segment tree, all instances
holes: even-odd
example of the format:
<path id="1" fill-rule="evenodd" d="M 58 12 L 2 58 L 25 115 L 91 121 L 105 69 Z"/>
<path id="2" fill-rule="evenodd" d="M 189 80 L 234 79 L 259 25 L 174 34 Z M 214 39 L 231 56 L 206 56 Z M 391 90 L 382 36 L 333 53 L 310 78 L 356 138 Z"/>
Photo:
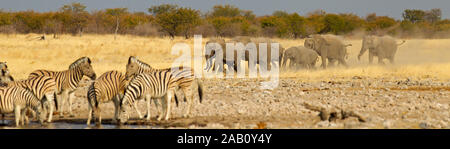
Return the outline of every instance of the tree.
<path id="1" fill-rule="evenodd" d="M 174 11 L 178 9 L 178 5 L 165 4 L 161 4 L 163 5 L 151 6 L 152 7 L 148 8 L 148 12 L 155 16 L 160 14 L 167 13 Z"/>
<path id="2" fill-rule="evenodd" d="M 155 22 L 161 27 L 163 31 L 167 32 L 172 39 L 173 39 L 176 34 L 182 33 L 185 37 L 186 39 L 190 37 L 191 30 L 196 26 L 200 24 L 200 15 L 199 11 L 189 8 L 178 8 L 177 6 L 171 5 L 164 5 L 162 6 L 154 6 L 151 8 L 149 8 L 150 13 L 153 13 L 155 16 Z"/>
<path id="3" fill-rule="evenodd" d="M 410 22 L 414 24 L 421 21 L 424 21 L 425 13 L 424 11 L 416 9 L 408 9 L 404 10 L 404 11 L 402 15 L 404 20 L 410 21 Z"/>
<path id="4" fill-rule="evenodd" d="M 425 14 L 424 18 L 427 22 L 434 23 L 435 23 L 441 20 L 441 16 L 442 14 L 441 9 L 437 8 L 433 8 L 435 9 L 432 9 L 428 11 L 425 12 Z"/>
<path id="5" fill-rule="evenodd" d="M 81 37 L 82 36 L 83 28 L 86 27 L 89 17 L 89 13 L 85 10 L 86 6 L 80 3 L 71 3 L 60 8 L 60 12 L 63 13 L 58 17 L 62 20 L 64 27 L 68 27 L 70 31 L 71 31 L 74 35 L 77 31 Z"/>
<path id="6" fill-rule="evenodd" d="M 116 36 L 119 29 L 120 20 L 121 16 L 122 16 L 127 13 L 128 13 L 128 9 L 126 8 L 108 8 L 110 9 L 106 9 L 106 14 L 110 15 L 114 17 L 116 21 L 116 26 L 114 36 L 114 40 L 116 40 Z"/>
<path id="7" fill-rule="evenodd" d="M 318 33 L 328 33 L 330 32 L 334 34 L 338 34 L 342 32 L 345 27 L 345 21 L 341 16 L 334 14 L 326 14 L 324 18 L 324 23 L 325 27 Z"/>
<path id="8" fill-rule="evenodd" d="M 369 31 L 375 32 L 378 31 L 385 30 L 387 31 L 393 27 L 398 24 L 396 20 L 387 16 L 376 16 L 376 15 L 374 12 L 373 14 L 369 14 L 366 18 L 366 30 Z"/>
<path id="9" fill-rule="evenodd" d="M 298 38 L 298 37 L 306 35 L 305 28 L 305 18 L 301 16 L 296 13 L 295 13 L 288 15 L 286 18 L 286 23 L 288 26 L 288 31 L 292 34 L 294 38 Z"/>
<path id="10" fill-rule="evenodd" d="M 213 7 L 213 10 L 211 14 L 211 17 L 232 17 L 241 16 L 241 12 L 243 12 L 238 8 L 234 6 L 230 5 L 217 5 Z"/>

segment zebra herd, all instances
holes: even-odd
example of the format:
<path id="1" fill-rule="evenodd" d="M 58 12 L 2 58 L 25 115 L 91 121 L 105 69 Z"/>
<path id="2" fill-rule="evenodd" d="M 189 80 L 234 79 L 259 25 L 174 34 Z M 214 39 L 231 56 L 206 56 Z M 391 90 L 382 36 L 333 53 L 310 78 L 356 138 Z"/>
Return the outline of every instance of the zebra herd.
<path id="1" fill-rule="evenodd" d="M 42 124 L 47 117 L 47 122 L 52 122 L 53 108 L 54 106 L 59 112 L 60 119 L 64 117 L 64 102 L 69 101 L 68 111 L 70 116 L 73 117 L 72 108 L 72 101 L 74 97 L 74 93 L 83 77 L 86 76 L 93 80 L 88 89 L 87 96 L 88 106 L 89 112 L 87 122 L 89 126 L 92 116 L 97 117 L 97 124 L 101 124 L 101 110 L 99 105 L 106 102 L 113 101 L 115 106 L 115 113 L 113 118 L 113 122 L 125 123 L 129 118 L 129 109 L 134 107 L 140 119 L 144 118 L 138 110 L 136 100 L 144 99 L 147 105 L 147 113 L 146 120 L 150 120 L 150 100 L 153 100 L 156 106 L 160 106 L 163 110 L 164 114 L 158 109 L 159 113 L 158 121 L 162 119 L 167 120 L 170 118 L 171 104 L 173 98 L 178 106 L 178 98 L 175 93 L 178 89 L 184 93 L 184 100 L 187 101 L 187 107 L 183 117 L 188 117 L 193 104 L 194 93 L 198 93 L 199 100 L 202 101 L 203 97 L 203 89 L 201 81 L 194 77 L 193 69 L 189 67 L 175 67 L 163 69 L 156 69 L 132 56 L 130 56 L 127 63 L 125 76 L 120 72 L 115 70 L 106 72 L 97 78 L 95 73 L 92 67 L 90 58 L 86 57 L 80 58 L 71 64 L 67 70 L 63 71 L 35 70 L 31 73 L 28 78 L 24 80 L 16 81 L 10 74 L 6 62 L 0 62 L 1 73 L 0 76 L 0 114 L 15 113 L 15 126 L 23 125 L 28 122 L 27 112 L 30 111 L 37 120 Z"/>

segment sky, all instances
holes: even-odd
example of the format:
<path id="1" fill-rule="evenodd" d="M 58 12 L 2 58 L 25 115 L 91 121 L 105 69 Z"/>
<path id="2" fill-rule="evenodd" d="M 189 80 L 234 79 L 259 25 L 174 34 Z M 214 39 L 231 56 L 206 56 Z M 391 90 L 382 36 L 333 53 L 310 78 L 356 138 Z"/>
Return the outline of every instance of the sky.
<path id="1" fill-rule="evenodd" d="M 301 15 L 305 15 L 309 12 L 320 9 L 330 13 L 352 13 L 363 17 L 370 13 L 375 13 L 380 16 L 384 16 L 386 15 L 397 19 L 401 19 L 402 12 L 406 9 L 417 9 L 428 10 L 434 8 L 440 8 L 442 11 L 442 18 L 445 19 L 450 17 L 450 0 L 0 0 L 0 9 L 11 11 L 33 10 L 41 12 L 48 11 L 55 11 L 63 5 L 75 2 L 79 2 L 86 5 L 89 11 L 95 10 L 99 10 L 107 8 L 114 8 L 125 7 L 134 12 L 140 11 L 143 12 L 147 12 L 147 8 L 154 5 L 167 4 L 176 4 L 183 7 L 190 7 L 205 12 L 209 12 L 214 5 L 223 4 L 230 4 L 245 10 L 252 10 L 257 16 L 268 15 L 277 10 L 282 10 L 291 13 L 296 12 Z"/>

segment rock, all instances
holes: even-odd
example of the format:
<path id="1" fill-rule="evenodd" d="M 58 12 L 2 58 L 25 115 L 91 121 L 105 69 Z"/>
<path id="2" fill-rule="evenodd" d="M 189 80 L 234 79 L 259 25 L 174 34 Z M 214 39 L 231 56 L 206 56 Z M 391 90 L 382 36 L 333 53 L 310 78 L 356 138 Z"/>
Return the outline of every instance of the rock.
<path id="1" fill-rule="evenodd" d="M 423 122 L 419 124 L 419 127 L 423 129 L 429 129 L 430 127 L 430 125 L 425 122 Z"/>

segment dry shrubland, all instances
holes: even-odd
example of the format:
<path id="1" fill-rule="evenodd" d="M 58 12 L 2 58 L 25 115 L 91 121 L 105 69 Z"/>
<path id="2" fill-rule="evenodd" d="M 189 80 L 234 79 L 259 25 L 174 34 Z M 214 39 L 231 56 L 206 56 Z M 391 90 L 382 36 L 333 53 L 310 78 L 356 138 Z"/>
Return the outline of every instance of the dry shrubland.
<path id="1" fill-rule="evenodd" d="M 168 38 L 145 37 L 125 35 L 119 37 L 115 41 L 113 35 L 86 35 L 82 37 L 63 35 L 58 39 L 49 39 L 42 41 L 36 39 L 37 35 L 33 34 L 23 35 L 17 35 L 0 35 L 0 46 L 2 51 L 2 55 L 0 61 L 7 61 L 10 67 L 12 75 L 18 78 L 26 78 L 30 72 L 37 69 L 60 70 L 64 70 L 76 59 L 83 56 L 89 56 L 93 61 L 93 66 L 95 71 L 100 74 L 109 70 L 118 70 L 124 72 L 128 57 L 132 55 L 136 56 L 155 67 L 160 68 L 169 67 L 178 55 L 171 55 L 171 48 L 176 43 L 188 43 L 192 50 L 194 39 L 175 38 L 173 41 Z M 367 52 L 359 62 L 356 57 L 361 46 L 361 40 L 353 39 L 345 41 L 354 45 L 348 48 L 349 56 L 347 60 L 350 67 L 346 68 L 340 66 L 324 70 L 318 67 L 320 63 L 316 66 L 317 70 L 285 71 L 281 72 L 281 77 L 293 77 L 306 80 L 330 80 L 350 78 L 354 76 L 381 77 L 385 78 L 424 77 L 431 77 L 440 79 L 444 81 L 450 79 L 450 39 L 406 39 L 406 44 L 400 46 L 396 56 L 396 65 L 390 65 L 382 66 L 374 64 L 369 66 Z M 275 38 L 274 40 L 279 42 L 285 47 L 303 45 L 303 40 L 285 39 Z M 205 37 L 202 42 L 203 44 L 208 40 Z"/>

